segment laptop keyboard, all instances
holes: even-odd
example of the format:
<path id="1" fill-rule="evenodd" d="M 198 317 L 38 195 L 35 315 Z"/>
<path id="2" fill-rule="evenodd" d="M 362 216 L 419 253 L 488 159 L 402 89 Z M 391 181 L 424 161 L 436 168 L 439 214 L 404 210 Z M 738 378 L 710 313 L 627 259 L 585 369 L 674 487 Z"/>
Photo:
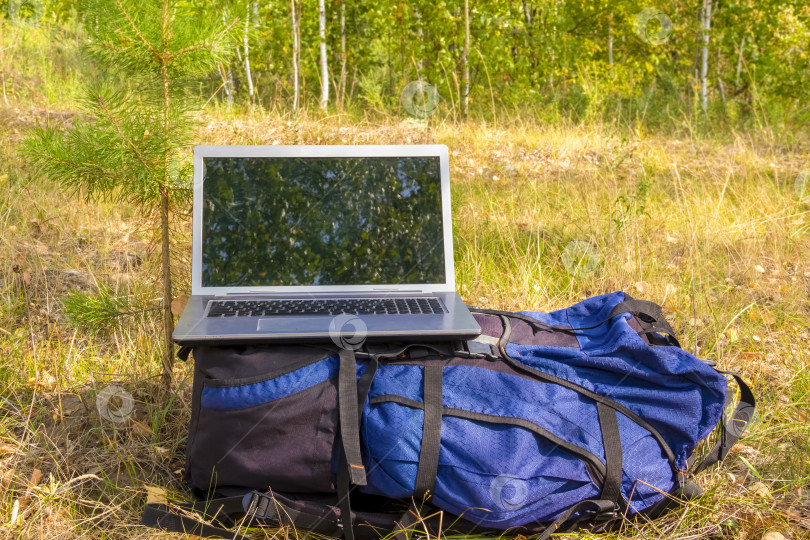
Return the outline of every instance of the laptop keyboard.
<path id="1" fill-rule="evenodd" d="M 326 315 L 353 314 L 360 315 L 383 314 L 441 314 L 446 313 L 437 297 L 412 297 L 410 298 L 385 298 L 363 299 L 351 298 L 329 299 L 237 300 L 212 300 L 207 317 L 279 316 L 308 315 Z"/>

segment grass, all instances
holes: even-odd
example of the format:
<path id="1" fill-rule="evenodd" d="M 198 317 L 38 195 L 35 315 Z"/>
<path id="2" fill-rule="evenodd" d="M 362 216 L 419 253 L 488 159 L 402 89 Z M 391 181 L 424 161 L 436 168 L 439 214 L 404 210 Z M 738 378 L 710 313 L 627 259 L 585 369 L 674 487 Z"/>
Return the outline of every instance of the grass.
<path id="1" fill-rule="evenodd" d="M 810 538 L 810 310 L 806 300 L 810 285 L 810 206 L 795 189 L 795 177 L 810 165 L 810 142 L 793 137 L 788 145 L 768 130 L 701 137 L 653 135 L 609 125 L 543 125 L 503 112 L 497 126 L 486 122 L 452 123 L 438 114 L 426 124 L 389 117 L 367 119 L 303 114 L 295 120 L 277 113 L 229 111 L 213 106 L 205 112 L 200 144 L 289 144 L 444 143 L 450 147 L 458 290 L 469 304 L 505 309 L 555 310 L 592 295 L 618 290 L 663 304 L 686 349 L 739 372 L 752 383 L 760 402 L 759 415 L 749 434 L 732 451 L 723 468 L 702 473 L 697 479 L 707 496 L 654 522 L 628 527 L 608 538 L 758 538 L 772 529 L 794 538 Z M 0 397 L 0 535 L 16 538 L 60 537 L 139 538 L 171 537 L 137 526 L 146 485 L 157 485 L 181 499 L 184 440 L 189 412 L 191 365 L 178 362 L 173 392 L 160 390 L 159 322 L 153 315 L 158 259 L 145 218 L 120 205 L 85 202 L 46 179 L 35 178 L 16 148 L 24 129 L 45 117 L 70 118 L 70 102 L 53 86 L 37 93 L 35 82 L 54 65 L 11 48 L 0 61 L 5 73 L 15 73 L 0 111 Z M 134 411 L 127 423 L 104 420 L 95 404 L 108 386 L 120 386 L 133 396 Z M 111 326 L 81 315 L 82 294 L 121 314 Z M 182 287 L 188 288 L 188 222 L 177 233 L 176 273 Z M 125 405 L 111 398 L 112 408 Z"/>

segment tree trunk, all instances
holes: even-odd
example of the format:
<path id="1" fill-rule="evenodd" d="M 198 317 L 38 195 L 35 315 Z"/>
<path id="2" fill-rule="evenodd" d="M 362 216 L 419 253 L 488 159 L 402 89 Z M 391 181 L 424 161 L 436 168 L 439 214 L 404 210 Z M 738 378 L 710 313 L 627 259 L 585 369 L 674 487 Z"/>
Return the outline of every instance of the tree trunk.
<path id="1" fill-rule="evenodd" d="M 421 13 L 418 8 L 419 7 L 414 7 L 414 13 L 417 23 L 417 41 L 420 45 L 421 50 L 421 47 L 424 35 L 422 21 L 422 17 Z M 417 79 L 421 80 L 422 77 L 421 74 L 423 66 L 423 59 L 420 51 L 419 59 L 417 63 Z"/>
<path id="2" fill-rule="evenodd" d="M 345 93 L 347 70 L 347 53 L 345 27 L 345 0 L 341 0 L 340 26 L 341 30 L 341 65 L 339 89 L 339 94 L 338 98 L 339 108 L 343 108 Z"/>
<path id="3" fill-rule="evenodd" d="M 708 109 L 707 88 L 708 64 L 708 55 L 709 31 L 711 26 L 712 4 L 712 0 L 703 0 L 701 15 L 702 46 L 701 57 L 700 86 L 701 84 L 700 92 L 701 106 L 705 113 Z"/>
<path id="4" fill-rule="evenodd" d="M 248 33 L 250 17 L 250 4 L 246 4 L 246 12 L 245 25 L 243 37 L 244 53 L 244 62 L 248 87 L 248 93 L 251 100 L 252 101 L 254 94 L 254 89 L 249 58 L 249 44 Z"/>
<path id="5" fill-rule="evenodd" d="M 613 66 L 614 62 L 613 51 L 613 27 L 612 23 L 613 19 L 612 13 L 609 19 L 608 34 L 608 53 L 609 73 L 612 78 L 613 74 Z"/>
<path id="6" fill-rule="evenodd" d="M 299 78 L 299 68 L 298 61 L 299 57 L 298 53 L 299 43 L 299 37 L 298 30 L 299 26 L 295 0 L 291 0 L 291 15 L 293 40 L 292 55 L 293 81 L 294 93 L 293 106 L 292 108 L 294 113 L 298 111 L 300 97 Z"/>
<path id="7" fill-rule="evenodd" d="M 469 115 L 469 104 L 470 82 L 469 57 L 470 36 L 469 13 L 469 0 L 464 0 L 465 37 L 463 56 L 463 82 L 464 86 L 463 101 L 463 115 L 466 119 Z"/>
<path id="8" fill-rule="evenodd" d="M 170 262 L 169 215 L 169 197 L 167 189 L 164 185 L 161 189 L 161 206 L 160 210 L 161 226 L 161 261 L 163 282 L 164 350 L 162 361 L 163 370 L 162 381 L 165 386 L 169 387 L 172 381 L 174 358 L 174 348 L 172 338 L 174 323 L 171 308 L 173 293 Z"/>
<path id="9" fill-rule="evenodd" d="M 738 56 L 738 60 L 736 69 L 735 82 L 735 91 L 739 89 L 743 56 L 743 52 L 746 39 L 744 35 L 741 40 Z"/>
<path id="10" fill-rule="evenodd" d="M 321 84 L 321 90 L 320 109 L 326 110 L 329 98 L 329 78 L 326 39 L 326 17 L 325 0 L 319 0 L 319 24 L 320 58 Z"/>
<path id="11" fill-rule="evenodd" d="M 173 296 L 170 260 L 169 218 L 169 194 L 167 186 L 170 180 L 169 175 L 170 155 L 165 149 L 163 159 L 163 184 L 160 188 L 161 202 L 160 210 L 161 228 L 161 258 L 163 289 L 163 312 L 164 348 L 162 362 L 163 371 L 162 376 L 162 382 L 168 389 L 172 381 L 174 358 L 174 345 L 172 339 L 174 323 L 171 307 Z M 161 72 L 163 87 L 164 109 L 164 133 L 169 133 L 171 118 L 170 83 L 168 69 L 168 59 L 164 53 L 161 57 L 162 67 Z M 168 42 L 169 27 L 168 0 L 164 0 L 162 8 L 162 29 L 164 48 Z M 169 52 L 164 49 L 163 53 Z"/>
<path id="12" fill-rule="evenodd" d="M 227 97 L 227 101 L 229 105 L 233 105 L 233 95 L 231 85 L 225 70 L 223 66 L 220 63 L 218 66 L 220 75 L 223 82 L 223 87 L 225 91 Z"/>

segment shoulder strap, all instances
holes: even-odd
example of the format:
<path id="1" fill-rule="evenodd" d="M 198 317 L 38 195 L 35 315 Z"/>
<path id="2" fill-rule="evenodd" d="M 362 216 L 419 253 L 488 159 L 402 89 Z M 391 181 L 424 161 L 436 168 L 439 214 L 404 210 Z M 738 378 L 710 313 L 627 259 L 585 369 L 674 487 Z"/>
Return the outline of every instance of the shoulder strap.
<path id="1" fill-rule="evenodd" d="M 245 527 L 253 526 L 257 522 L 273 525 L 290 525 L 325 536 L 339 537 L 344 533 L 336 516 L 323 515 L 305 512 L 285 505 L 270 493 L 252 491 L 239 496 L 225 497 L 197 501 L 191 504 L 176 505 L 181 509 L 197 512 L 233 526 L 235 517 L 247 516 L 240 526 Z M 150 504 L 146 505 L 141 520 L 142 525 L 166 531 L 190 534 L 205 538 L 223 538 L 235 540 L 251 540 L 239 532 L 208 524 L 194 518 L 179 513 L 165 504 Z"/>
<path id="2" fill-rule="evenodd" d="M 629 313 L 635 316 L 642 326 L 642 333 L 646 334 L 653 345 L 672 345 L 680 348 L 680 344 L 677 339 L 674 331 L 664 315 L 661 306 L 651 301 L 634 299 L 625 293 L 625 300 L 614 306 L 607 318 L 609 319 L 620 313 Z M 664 334 L 666 337 L 659 343 L 661 339 L 657 334 Z"/>
<path id="3" fill-rule="evenodd" d="M 180 514 L 172 510 L 167 504 L 153 503 L 147 503 L 141 518 L 141 525 L 170 532 L 183 533 L 205 538 L 223 538 L 237 540 L 249 540 L 247 537 L 220 527 L 210 525 L 189 516 Z M 216 507 L 218 502 L 232 510 L 230 512 L 222 513 L 220 517 L 227 518 L 229 514 L 235 513 L 234 503 L 238 504 L 238 510 L 243 512 L 241 501 L 243 497 L 228 497 L 211 501 Z M 181 508 L 188 510 L 198 510 L 195 503 L 191 505 L 180 505 Z"/>
<path id="4" fill-rule="evenodd" d="M 745 382 L 740 375 L 735 372 L 716 370 L 719 372 L 732 377 L 740 389 L 740 399 L 734 411 L 728 421 L 720 425 L 720 434 L 715 444 L 700 463 L 694 467 L 692 474 L 696 474 L 725 459 L 729 451 L 741 437 L 753 418 L 756 406 L 756 399 L 751 389 Z"/>

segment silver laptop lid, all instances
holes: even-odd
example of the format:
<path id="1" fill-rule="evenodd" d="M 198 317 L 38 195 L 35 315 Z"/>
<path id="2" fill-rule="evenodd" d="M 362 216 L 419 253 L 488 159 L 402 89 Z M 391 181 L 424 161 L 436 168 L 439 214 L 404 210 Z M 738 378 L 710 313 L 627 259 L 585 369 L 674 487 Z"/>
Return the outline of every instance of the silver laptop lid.
<path id="1" fill-rule="evenodd" d="M 455 289 L 448 156 L 445 145 L 299 146 L 196 146 L 194 152 L 192 294 L 209 295 L 272 293 L 409 291 L 437 292 Z"/>

